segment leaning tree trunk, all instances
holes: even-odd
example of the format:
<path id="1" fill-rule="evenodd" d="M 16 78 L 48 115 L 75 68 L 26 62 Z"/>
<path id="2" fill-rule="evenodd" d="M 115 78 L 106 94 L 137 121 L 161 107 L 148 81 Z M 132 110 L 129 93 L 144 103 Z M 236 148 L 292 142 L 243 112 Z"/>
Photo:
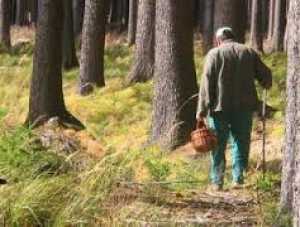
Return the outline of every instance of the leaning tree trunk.
<path id="1" fill-rule="evenodd" d="M 299 69 L 300 61 L 300 31 L 299 27 L 300 21 L 300 2 L 297 0 L 291 0 L 288 21 L 288 34 L 289 38 L 288 47 L 288 64 L 287 87 L 287 96 L 286 119 L 286 131 L 284 155 L 283 162 L 281 196 L 281 208 L 282 208 L 294 215 L 294 226 L 300 226 L 300 135 L 300 127 L 299 123 L 300 119 L 300 67 Z"/>
<path id="2" fill-rule="evenodd" d="M 104 58 L 105 36 L 105 0 L 86 0 L 85 7 L 84 26 L 83 24 L 82 41 L 81 53 L 80 66 L 80 78 L 79 91 L 81 95 L 87 95 L 93 91 L 93 85 L 100 87 L 105 86 L 104 73 Z"/>
<path id="3" fill-rule="evenodd" d="M 10 11 L 11 13 L 10 6 L 10 0 L 0 0 L 0 43 L 8 50 L 9 50 L 11 46 L 10 29 Z"/>
<path id="4" fill-rule="evenodd" d="M 152 78 L 153 76 L 154 55 L 155 31 L 155 0 L 139 0 L 138 15 L 138 19 L 136 41 L 136 47 L 135 52 L 134 63 L 129 76 L 129 83 L 144 82 Z"/>
<path id="5" fill-rule="evenodd" d="M 129 0 L 129 14 L 128 31 L 128 42 L 129 46 L 135 44 L 136 36 L 137 19 L 138 11 L 138 0 Z"/>
<path id="6" fill-rule="evenodd" d="M 251 23 L 250 42 L 250 44 L 256 51 L 263 52 L 263 41 L 262 22 L 262 0 L 252 0 L 252 6 Z"/>
<path id="7" fill-rule="evenodd" d="M 213 46 L 214 30 L 214 1 L 210 0 L 205 0 L 204 20 L 203 33 L 203 51 L 205 55 Z"/>
<path id="8" fill-rule="evenodd" d="M 236 36 L 238 42 L 244 43 L 245 41 L 245 35 L 247 24 L 247 1 L 245 0 L 218 0 L 216 1 L 215 2 L 215 9 L 214 26 L 215 30 L 216 30 L 221 27 L 226 26 L 230 26 L 233 30 Z"/>
<path id="9" fill-rule="evenodd" d="M 272 39 L 272 51 L 283 51 L 284 41 L 284 37 L 286 22 L 286 7 L 285 9 L 286 4 L 286 0 L 276 0 L 275 2 L 275 6 L 274 25 L 274 29 Z"/>
<path id="10" fill-rule="evenodd" d="M 193 33 L 192 0 L 157 0 L 156 11 L 157 15 L 156 32 L 155 65 L 154 88 L 153 114 L 152 125 L 152 141 L 157 143 L 166 148 L 171 150 L 186 143 L 193 128 L 195 123 L 196 104 L 197 102 L 195 96 L 198 92 L 193 54 Z"/>
<path id="11" fill-rule="evenodd" d="M 41 1 L 41 12 L 38 24 L 36 36 L 36 42 L 33 61 L 33 72 L 31 84 L 29 107 L 29 112 L 27 120 L 28 125 L 39 126 L 52 117 L 58 117 L 62 123 L 69 123 L 79 128 L 83 128 L 83 125 L 66 110 L 64 100 L 62 88 L 62 42 L 63 22 L 62 24 L 63 16 L 63 1 L 59 0 L 45 0 Z"/>
<path id="12" fill-rule="evenodd" d="M 78 62 L 76 54 L 75 43 L 73 27 L 73 15 L 72 4 L 72 0 L 63 0 L 64 6 L 63 4 L 64 14 L 64 20 L 63 41 L 63 65 L 66 70 L 71 69 L 78 66 Z"/>

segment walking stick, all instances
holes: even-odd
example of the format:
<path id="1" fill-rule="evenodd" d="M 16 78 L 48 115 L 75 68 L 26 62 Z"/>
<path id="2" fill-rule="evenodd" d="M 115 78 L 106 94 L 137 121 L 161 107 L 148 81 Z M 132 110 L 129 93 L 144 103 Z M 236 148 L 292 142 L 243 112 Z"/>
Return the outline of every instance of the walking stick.
<path id="1" fill-rule="evenodd" d="M 266 109 L 267 93 L 267 89 L 264 89 L 263 94 L 263 98 L 262 115 L 262 148 L 262 166 L 263 178 L 265 177 L 266 169 L 266 148 L 265 150 L 266 142 Z"/>

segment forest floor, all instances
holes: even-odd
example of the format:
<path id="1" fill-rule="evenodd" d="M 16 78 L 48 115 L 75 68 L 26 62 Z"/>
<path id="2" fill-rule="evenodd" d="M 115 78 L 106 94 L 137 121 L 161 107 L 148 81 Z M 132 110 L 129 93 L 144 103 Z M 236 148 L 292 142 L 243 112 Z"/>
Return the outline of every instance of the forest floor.
<path id="1" fill-rule="evenodd" d="M 286 56 L 282 54 L 274 54 L 263 57 L 265 62 L 272 68 L 274 75 L 274 86 L 269 93 L 268 104 L 278 109 L 267 121 L 267 172 L 264 178 L 257 168 L 261 155 L 261 121 L 255 118 L 251 148 L 251 159 L 246 186 L 240 189 L 231 189 L 230 178 L 230 152 L 226 153 L 229 159 L 225 183 L 225 189 L 222 193 L 209 191 L 209 156 L 202 156 L 195 153 L 188 144 L 171 153 L 166 152 L 156 147 L 145 146 L 150 128 L 152 92 L 152 82 L 127 87 L 126 80 L 132 61 L 132 49 L 127 47 L 123 38 L 118 39 L 111 35 L 106 36 L 108 43 L 105 54 L 105 74 L 108 85 L 87 97 L 80 97 L 77 93 L 78 68 L 63 73 L 66 107 L 87 126 L 87 130 L 82 133 L 55 127 L 55 119 L 36 131 L 21 127 L 28 110 L 28 97 L 32 67 L 33 33 L 31 29 L 13 30 L 14 48 L 10 54 L 0 53 L 0 178 L 7 180 L 8 184 L 0 186 L 0 225 L 13 226 L 97 226 L 101 224 L 109 226 L 194 226 L 205 225 L 270 226 L 276 222 L 282 226 L 289 226 L 289 218 L 278 223 L 276 219 L 277 206 L 280 190 L 281 154 L 284 130 L 283 124 L 285 99 Z M 197 41 L 196 43 L 196 55 L 197 75 L 201 75 L 203 58 Z"/>

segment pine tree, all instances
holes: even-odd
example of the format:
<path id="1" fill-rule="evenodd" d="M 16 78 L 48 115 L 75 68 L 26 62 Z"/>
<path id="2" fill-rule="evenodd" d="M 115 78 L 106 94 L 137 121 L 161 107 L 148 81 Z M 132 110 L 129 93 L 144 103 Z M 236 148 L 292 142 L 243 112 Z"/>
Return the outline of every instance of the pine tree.
<path id="1" fill-rule="evenodd" d="M 173 149 L 186 143 L 195 124 L 196 107 L 197 99 L 192 96 L 197 95 L 198 91 L 193 54 L 193 0 L 157 0 L 156 10 L 158 23 L 156 23 L 155 67 L 154 86 L 153 114 L 152 125 L 152 141 L 158 143 L 168 149 Z"/>
<path id="2" fill-rule="evenodd" d="M 83 125 L 67 111 L 65 106 L 62 88 L 62 44 L 63 22 L 62 24 L 63 16 L 63 2 L 60 0 L 42 0 L 40 7 L 41 13 L 39 19 L 37 29 L 33 62 L 33 71 L 31 83 L 29 106 L 29 111 L 27 120 L 27 124 L 33 126 L 37 126 L 41 125 L 53 117 L 58 117 L 61 123 L 65 123 L 70 124 L 78 129 L 82 129 Z"/>

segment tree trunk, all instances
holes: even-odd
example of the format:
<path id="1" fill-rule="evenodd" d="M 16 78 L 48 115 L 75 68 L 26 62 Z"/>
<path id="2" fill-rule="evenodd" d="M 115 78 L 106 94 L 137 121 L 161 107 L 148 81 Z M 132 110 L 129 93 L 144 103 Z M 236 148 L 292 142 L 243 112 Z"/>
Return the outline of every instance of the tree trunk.
<path id="1" fill-rule="evenodd" d="M 219 28 L 224 26 L 228 26 L 232 28 L 236 36 L 238 42 L 244 43 L 245 41 L 245 35 L 247 24 L 247 1 L 245 0 L 217 0 L 219 1 L 215 1 L 215 15 L 214 19 L 215 31 Z"/>
<path id="2" fill-rule="evenodd" d="M 152 78 L 153 76 L 154 55 L 155 55 L 154 47 L 155 39 L 155 0 L 139 0 L 138 15 L 138 19 L 136 41 L 136 47 L 135 52 L 134 63 L 131 71 L 129 77 L 129 83 L 144 82 Z"/>
<path id="3" fill-rule="evenodd" d="M 194 9 L 194 25 L 196 25 L 198 31 L 202 34 L 204 34 L 204 27 L 205 13 L 205 1 L 207 0 L 195 0 L 193 1 Z M 210 1 L 213 2 L 215 1 Z"/>
<path id="4" fill-rule="evenodd" d="M 29 4 L 30 12 L 30 23 L 37 23 L 38 15 L 38 0 L 30 0 L 30 6 Z"/>
<path id="5" fill-rule="evenodd" d="M 105 86 L 104 75 L 104 58 L 105 36 L 105 0 L 86 0 L 85 7 L 84 23 L 83 27 L 82 38 L 81 57 L 80 62 L 80 79 L 79 90 L 81 95 L 86 95 L 93 91 L 93 85 L 100 87 Z"/>
<path id="6" fill-rule="evenodd" d="M 11 0 L 10 3 L 10 24 L 13 25 L 15 24 L 16 14 L 16 0 Z"/>
<path id="7" fill-rule="evenodd" d="M 262 24 L 262 0 L 252 0 L 252 6 L 251 25 L 250 40 L 250 44 L 255 50 L 259 52 L 263 52 L 263 43 Z"/>
<path id="8" fill-rule="evenodd" d="M 284 36 L 286 23 L 286 10 L 285 6 L 286 2 L 285 0 L 277 0 L 275 5 L 274 27 L 274 29 L 272 39 L 272 51 L 283 51 L 284 40 Z"/>
<path id="9" fill-rule="evenodd" d="M 9 50 L 11 46 L 10 29 L 10 11 L 11 13 L 10 6 L 10 0 L 0 0 L 0 43 L 8 50 Z"/>
<path id="10" fill-rule="evenodd" d="M 129 46 L 135 44 L 136 36 L 137 19 L 138 11 L 138 1 L 140 0 L 129 0 L 130 4 L 129 9 L 129 14 L 128 31 L 128 42 Z"/>
<path id="11" fill-rule="evenodd" d="M 16 5 L 16 24 L 20 26 L 27 25 L 29 24 L 29 20 L 28 16 L 29 8 L 28 0 L 17 0 Z"/>
<path id="12" fill-rule="evenodd" d="M 31 84 L 29 107 L 29 112 L 27 120 L 27 123 L 33 126 L 39 126 L 52 117 L 58 117 L 62 121 L 73 125 L 80 129 L 84 126 L 66 110 L 64 100 L 62 88 L 62 41 L 63 22 L 62 24 L 63 16 L 63 1 L 59 0 L 43 0 L 41 6 L 41 14 L 38 23 L 36 38 L 36 42 L 33 61 L 33 72 Z"/>
<path id="13" fill-rule="evenodd" d="M 290 0 L 290 8 L 288 22 L 289 31 L 288 32 L 289 37 L 288 48 L 288 64 L 287 87 L 287 96 L 286 119 L 286 128 L 285 145 L 283 162 L 281 196 L 281 208 L 282 208 L 294 215 L 294 226 L 300 226 L 300 136 L 299 138 L 300 130 L 300 124 L 299 126 L 300 116 L 299 112 L 300 108 L 300 67 L 299 69 L 300 61 L 300 32 L 299 28 L 300 20 L 300 2 L 297 0 Z"/>
<path id="14" fill-rule="evenodd" d="M 284 41 L 284 45 L 283 49 L 284 47 L 284 52 L 287 52 L 288 40 L 288 28 L 289 27 L 285 26 Z M 286 15 L 288 15 L 289 8 L 290 4 L 290 1 L 288 0 L 286 0 Z"/>
<path id="15" fill-rule="evenodd" d="M 108 17 L 108 24 L 110 24 L 114 22 L 115 20 L 115 10 L 117 2 L 116 0 L 110 0 L 109 14 Z"/>
<path id="16" fill-rule="evenodd" d="M 205 0 L 204 20 L 203 33 L 203 51 L 205 55 L 213 46 L 214 32 L 214 1 L 210 0 Z"/>
<path id="17" fill-rule="evenodd" d="M 82 30 L 83 21 L 84 13 L 85 0 L 73 0 L 73 21 L 74 33 L 76 37 L 81 34 Z"/>
<path id="18" fill-rule="evenodd" d="M 246 0 L 247 4 L 247 25 L 246 30 L 251 30 L 252 16 L 252 10 L 253 0 Z"/>
<path id="19" fill-rule="evenodd" d="M 123 8 L 123 13 L 122 24 L 124 29 L 126 30 L 128 28 L 129 16 L 129 0 L 122 0 L 124 1 Z"/>
<path id="20" fill-rule="evenodd" d="M 70 69 L 78 66 L 78 62 L 76 54 L 75 43 L 73 27 L 73 15 L 72 4 L 72 0 L 63 0 L 64 6 L 63 4 L 64 14 L 64 20 L 63 41 L 63 65 L 66 70 Z"/>
<path id="21" fill-rule="evenodd" d="M 268 14 L 268 0 L 260 0 L 262 1 L 261 5 L 262 3 L 261 18 L 262 28 L 263 38 L 265 38 L 267 34 L 268 30 L 268 19 L 269 21 Z"/>
<path id="22" fill-rule="evenodd" d="M 154 88 L 153 114 L 152 125 L 152 141 L 157 143 L 166 148 L 171 150 L 186 143 L 195 124 L 195 117 L 197 101 L 194 95 L 197 95 L 198 91 L 193 54 L 193 33 L 192 0 L 157 0 L 156 11 L 157 15 L 156 32 L 155 65 Z"/>
<path id="23" fill-rule="evenodd" d="M 268 40 L 272 40 L 273 33 L 274 29 L 274 20 L 275 4 L 275 0 L 270 0 L 269 3 L 269 16 L 268 31 Z"/>

